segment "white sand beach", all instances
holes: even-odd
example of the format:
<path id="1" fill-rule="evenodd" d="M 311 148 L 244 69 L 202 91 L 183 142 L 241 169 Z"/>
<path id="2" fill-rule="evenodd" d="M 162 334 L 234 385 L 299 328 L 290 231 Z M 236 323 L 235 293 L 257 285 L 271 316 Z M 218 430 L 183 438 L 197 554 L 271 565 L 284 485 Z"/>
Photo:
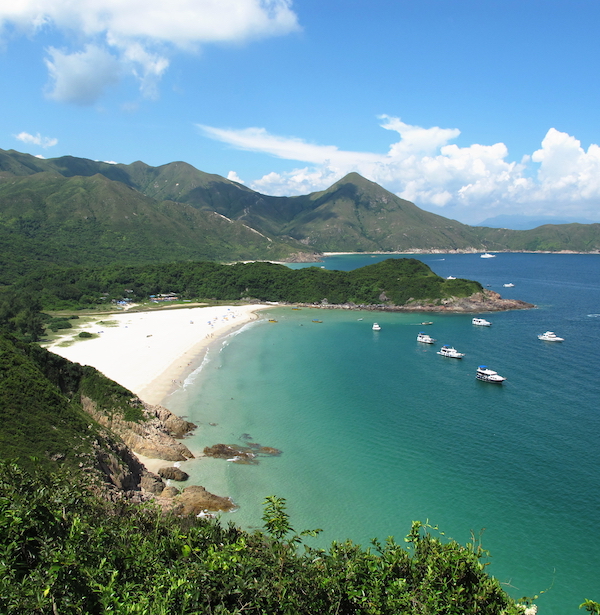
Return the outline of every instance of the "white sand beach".
<path id="1" fill-rule="evenodd" d="M 182 383 L 185 378 L 199 363 L 207 346 L 213 341 L 257 317 L 256 312 L 271 307 L 266 305 L 246 305 L 242 306 L 223 306 L 175 308 L 138 312 L 127 311 L 99 316 L 48 346 L 47 349 L 74 362 L 94 367 L 113 380 L 132 391 L 144 401 L 151 404 L 161 404 L 166 397 Z M 97 336 L 93 338 L 77 338 L 80 331 L 87 331 Z"/>

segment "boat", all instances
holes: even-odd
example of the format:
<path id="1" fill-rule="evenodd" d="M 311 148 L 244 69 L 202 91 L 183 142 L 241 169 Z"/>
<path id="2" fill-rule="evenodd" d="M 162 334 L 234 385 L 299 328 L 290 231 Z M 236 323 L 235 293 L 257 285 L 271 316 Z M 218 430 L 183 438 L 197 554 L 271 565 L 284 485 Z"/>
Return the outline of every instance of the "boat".
<path id="1" fill-rule="evenodd" d="M 376 331 L 380 331 L 381 329 L 380 325 L 378 323 L 374 323 L 372 327 L 372 330 Z"/>
<path id="2" fill-rule="evenodd" d="M 417 341 L 422 343 L 433 344 L 437 341 L 436 340 L 427 334 L 423 332 L 419 332 L 418 336 L 417 337 Z"/>
<path id="3" fill-rule="evenodd" d="M 482 326 L 491 326 L 492 323 L 482 318 L 480 318 L 476 317 L 472 319 L 472 323 L 473 325 Z"/>
<path id="4" fill-rule="evenodd" d="M 485 253 L 479 256 L 482 258 L 495 258 L 495 256 L 496 255 L 485 252 L 487 253 Z"/>
<path id="5" fill-rule="evenodd" d="M 502 285 L 504 286 L 502 287 L 509 288 L 516 286 L 512 283 L 507 283 Z"/>
<path id="6" fill-rule="evenodd" d="M 465 355 L 462 353 L 458 352 L 455 348 L 448 345 L 443 345 L 437 353 L 442 356 L 450 358 L 462 359 Z"/>
<path id="7" fill-rule="evenodd" d="M 546 331 L 545 333 L 538 335 L 538 339 L 542 340 L 543 341 L 556 342 L 560 342 L 564 341 L 564 338 L 558 337 L 554 332 L 550 331 Z"/>
<path id="8" fill-rule="evenodd" d="M 433 321 L 424 321 L 426 322 L 422 322 L 419 324 L 424 325 L 432 325 L 433 323 Z"/>
<path id="9" fill-rule="evenodd" d="M 311 321 L 314 323 L 320 323 L 324 322 L 322 320 L 314 319 Z"/>
<path id="10" fill-rule="evenodd" d="M 457 278 L 453 276 L 449 276 L 445 279 L 450 280 L 454 280 Z"/>
<path id="11" fill-rule="evenodd" d="M 501 384 L 507 379 L 501 376 L 495 371 L 490 369 L 484 365 L 482 365 L 477 368 L 476 377 L 479 380 L 486 382 Z"/>
<path id="12" fill-rule="evenodd" d="M 267 322 L 271 323 L 275 323 L 279 322 L 275 319 L 269 319 L 269 321 Z"/>

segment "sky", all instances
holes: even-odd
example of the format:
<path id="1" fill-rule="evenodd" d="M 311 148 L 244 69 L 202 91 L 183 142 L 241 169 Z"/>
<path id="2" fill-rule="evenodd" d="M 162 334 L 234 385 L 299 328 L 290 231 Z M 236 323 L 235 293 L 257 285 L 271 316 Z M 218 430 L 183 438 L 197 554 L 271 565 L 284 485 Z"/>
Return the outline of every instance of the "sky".
<path id="1" fill-rule="evenodd" d="M 558 220 L 600 222 L 600 0 L 168 0 L 0 0 L 0 147 L 51 159 L 65 155 L 127 164 L 140 160 L 154 167 L 182 160 L 205 172 L 219 174 L 265 194 L 290 196 L 323 190 L 353 171 L 428 211 L 472 225 L 499 215 L 550 216 Z"/>

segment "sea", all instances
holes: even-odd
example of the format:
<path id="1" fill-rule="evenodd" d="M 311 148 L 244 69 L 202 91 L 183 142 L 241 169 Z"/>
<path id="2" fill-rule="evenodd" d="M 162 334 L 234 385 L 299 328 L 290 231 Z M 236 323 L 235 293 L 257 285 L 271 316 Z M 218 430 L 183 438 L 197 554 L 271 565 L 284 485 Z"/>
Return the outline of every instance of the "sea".
<path id="1" fill-rule="evenodd" d="M 166 405 L 200 426 L 185 443 L 194 451 L 218 443 L 275 447 L 281 455 L 257 457 L 257 463 L 245 465 L 220 459 L 195 459 L 181 464 L 193 482 L 236 501 L 238 511 L 221 516 L 247 529 L 262 528 L 263 501 L 269 494 L 284 498 L 294 530 L 323 529 L 317 538 L 305 538 L 306 545 L 325 548 L 333 541 L 351 540 L 367 548 L 375 538 L 383 543 L 390 535 L 401 544 L 414 519 L 430 523 L 443 538 L 466 543 L 474 536 L 489 551 L 488 570 L 514 598 L 533 597 L 541 615 L 575 615 L 584 599 L 600 600 L 600 255 L 499 253 L 493 258 L 481 258 L 480 254 L 432 254 L 416 256 L 440 276 L 472 279 L 508 298 L 517 298 L 537 305 L 534 309 L 479 314 L 492 323 L 490 327 L 473 326 L 471 314 L 400 313 L 275 307 L 211 347 L 200 366 Z M 315 266 L 347 271 L 378 262 L 390 255 L 331 255 Z M 474 376 L 478 365 L 485 365 L 507 378 L 502 385 L 479 382 Z M 436 355 L 441 344 L 449 344 L 466 355 L 461 361 Z M 550 329 L 565 340 L 561 343 L 541 342 L 536 336 Z M 416 342 L 418 332 L 425 331 L 438 341 L 433 346 Z M 372 331 L 373 322 L 381 324 L 381 331 Z"/>

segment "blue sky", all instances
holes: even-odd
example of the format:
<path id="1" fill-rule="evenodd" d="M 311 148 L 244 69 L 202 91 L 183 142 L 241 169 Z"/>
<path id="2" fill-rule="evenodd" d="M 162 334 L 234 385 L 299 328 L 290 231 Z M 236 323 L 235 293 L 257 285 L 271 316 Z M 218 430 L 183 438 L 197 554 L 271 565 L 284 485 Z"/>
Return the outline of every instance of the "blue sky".
<path id="1" fill-rule="evenodd" d="M 288 0 L 59 0 L 0 0 L 0 146 L 49 158 L 67 155 L 127 164 L 140 159 L 153 167 L 181 159 L 201 170 L 233 179 L 265 194 L 296 195 L 324 189 L 354 170 L 424 209 L 471 224 L 503 213 L 600 221 L 600 38 L 600 0 Z"/>

